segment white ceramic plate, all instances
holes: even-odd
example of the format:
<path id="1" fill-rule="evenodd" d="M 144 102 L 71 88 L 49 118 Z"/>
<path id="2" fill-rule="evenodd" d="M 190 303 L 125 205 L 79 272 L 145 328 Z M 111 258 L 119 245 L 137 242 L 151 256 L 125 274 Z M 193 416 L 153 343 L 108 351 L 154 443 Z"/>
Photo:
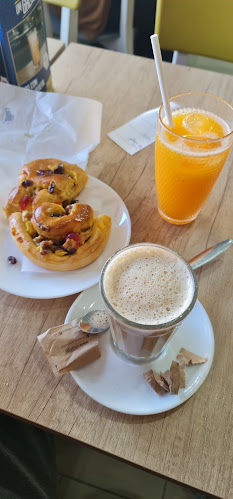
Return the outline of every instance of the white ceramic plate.
<path id="1" fill-rule="evenodd" d="M 116 251 L 129 243 L 131 231 L 131 225 L 128 211 L 124 203 L 115 191 L 99 180 L 93 177 L 89 176 L 88 183 L 78 197 L 79 201 L 85 203 L 89 204 L 93 207 L 95 216 L 102 213 L 111 216 L 112 220 L 112 226 L 110 236 L 106 246 L 103 252 L 97 260 L 82 269 L 66 272 L 57 272 L 42 270 L 38 267 L 38 272 L 21 272 L 22 261 L 24 257 L 15 245 L 11 237 L 8 224 L 1 212 L 0 217 L 0 286 L 3 290 L 23 297 L 47 299 L 60 297 L 70 295 L 88 288 L 92 286 L 98 282 L 101 270 L 108 257 Z M 10 189 L 5 188 L 0 195 L 0 204 L 3 205 Z M 17 258 L 17 264 L 12 265 L 8 263 L 8 258 L 11 254 Z"/>
<path id="2" fill-rule="evenodd" d="M 119 412 L 134 415 L 145 415 L 161 413 L 178 406 L 191 397 L 200 387 L 207 376 L 212 364 L 214 353 L 214 338 L 211 323 L 202 305 L 198 301 L 190 314 L 183 322 L 180 328 L 170 341 L 164 354 L 158 360 L 142 365 L 136 365 L 124 360 L 115 353 L 111 343 L 109 331 L 99 335 L 100 343 L 101 357 L 93 363 L 71 373 L 76 382 L 86 394 L 102 405 Z M 166 394 L 160 396 L 156 394 L 142 376 L 143 372 L 151 368 L 158 372 L 163 372 L 170 367 L 171 361 L 175 359 L 181 347 L 185 348 L 203 357 L 208 357 L 208 362 L 195 366 L 186 367 L 186 388 L 180 389 L 178 395 Z M 75 318 L 81 316 L 91 310 L 103 309 L 103 305 L 97 285 L 80 294 L 71 307 L 64 322 L 69 322 Z"/>

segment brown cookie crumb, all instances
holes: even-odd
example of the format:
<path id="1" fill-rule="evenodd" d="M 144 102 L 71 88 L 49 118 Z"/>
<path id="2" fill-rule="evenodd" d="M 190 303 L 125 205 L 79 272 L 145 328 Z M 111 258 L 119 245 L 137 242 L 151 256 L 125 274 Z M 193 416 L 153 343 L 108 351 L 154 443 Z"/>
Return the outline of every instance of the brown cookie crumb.
<path id="1" fill-rule="evenodd" d="M 183 348 L 182 347 L 176 357 L 177 362 L 172 360 L 171 367 L 164 372 L 157 373 L 151 369 L 144 373 L 143 376 L 153 389 L 159 395 L 169 392 L 172 394 L 178 394 L 180 388 L 185 388 L 185 368 L 186 366 L 198 364 L 206 362 L 209 359 L 203 358 Z"/>
<path id="2" fill-rule="evenodd" d="M 186 366 L 198 364 L 206 362 L 208 360 L 207 358 L 203 358 L 183 348 L 181 348 L 177 356 L 177 357 L 182 355 L 183 358 Z"/>
<path id="3" fill-rule="evenodd" d="M 185 388 L 186 386 L 185 369 L 185 359 L 182 354 L 179 353 L 176 358 L 177 362 L 179 363 L 180 369 L 180 388 Z"/>
<path id="4" fill-rule="evenodd" d="M 178 393 L 180 386 L 180 367 L 178 362 L 172 361 L 170 368 L 170 371 L 172 375 L 172 381 L 171 390 L 170 388 L 171 393 L 176 394 Z"/>
<path id="5" fill-rule="evenodd" d="M 144 373 L 143 374 L 144 379 L 150 384 L 150 385 L 155 392 L 160 395 L 166 393 L 166 391 L 156 380 L 154 374 L 157 374 L 151 369 Z"/>
<path id="6" fill-rule="evenodd" d="M 156 382 L 167 392 L 169 391 L 169 387 L 167 382 L 162 378 L 160 374 L 159 374 L 154 371 L 153 370 L 153 374 Z"/>

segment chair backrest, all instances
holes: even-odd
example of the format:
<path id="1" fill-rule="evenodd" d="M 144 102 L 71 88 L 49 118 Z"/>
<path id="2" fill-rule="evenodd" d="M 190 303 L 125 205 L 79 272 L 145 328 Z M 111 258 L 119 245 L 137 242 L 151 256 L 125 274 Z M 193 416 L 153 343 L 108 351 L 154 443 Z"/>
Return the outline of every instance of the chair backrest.
<path id="1" fill-rule="evenodd" d="M 61 7 L 66 7 L 72 10 L 78 9 L 80 4 L 80 0 L 42 0 L 46 3 L 47 3 Z"/>
<path id="2" fill-rule="evenodd" d="M 161 48 L 167 50 L 175 50 L 180 52 L 201 55 L 227 61 L 233 62 L 233 0 L 157 0 L 156 8 L 155 33 L 158 34 Z"/>

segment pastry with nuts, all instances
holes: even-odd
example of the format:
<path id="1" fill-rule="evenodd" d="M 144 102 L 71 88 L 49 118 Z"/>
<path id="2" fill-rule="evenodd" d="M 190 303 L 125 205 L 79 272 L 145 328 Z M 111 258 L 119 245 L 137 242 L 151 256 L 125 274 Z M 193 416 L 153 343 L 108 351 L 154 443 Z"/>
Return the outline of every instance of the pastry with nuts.
<path id="1" fill-rule="evenodd" d="M 35 197 L 39 191 L 44 190 L 49 193 L 54 195 L 55 202 L 59 202 L 70 201 L 76 198 L 78 194 L 82 191 L 86 184 L 89 176 L 79 167 L 75 164 L 71 164 L 64 161 L 48 158 L 50 159 L 37 159 L 23 166 L 18 176 L 18 186 L 13 189 L 9 195 L 3 208 L 4 215 L 8 218 L 12 213 L 25 210 L 32 211 L 32 204 Z"/>
<path id="2" fill-rule="evenodd" d="M 85 187 L 88 177 L 85 172 L 75 165 L 53 159 L 33 161 L 23 167 L 19 175 L 19 185 L 10 194 L 3 209 L 5 215 L 9 220 L 11 234 L 16 245 L 25 256 L 35 264 L 48 270 L 63 271 L 78 269 L 83 267 L 94 261 L 102 252 L 108 240 L 111 228 L 111 218 L 106 215 L 100 215 L 94 218 L 93 209 L 89 205 L 79 203 L 75 198 L 81 190 Z"/>

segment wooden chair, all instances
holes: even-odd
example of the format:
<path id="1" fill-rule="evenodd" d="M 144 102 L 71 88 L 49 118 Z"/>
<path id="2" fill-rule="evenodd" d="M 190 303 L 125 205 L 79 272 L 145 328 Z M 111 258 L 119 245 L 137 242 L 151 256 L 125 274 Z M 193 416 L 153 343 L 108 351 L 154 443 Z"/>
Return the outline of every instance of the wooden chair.
<path id="1" fill-rule="evenodd" d="M 158 34 L 161 48 L 165 50 L 174 50 L 173 63 L 184 64 L 233 74 L 233 31 L 232 27 L 233 11 L 233 2 L 229 0 L 157 0 L 156 8 L 155 29 L 155 33 Z"/>

